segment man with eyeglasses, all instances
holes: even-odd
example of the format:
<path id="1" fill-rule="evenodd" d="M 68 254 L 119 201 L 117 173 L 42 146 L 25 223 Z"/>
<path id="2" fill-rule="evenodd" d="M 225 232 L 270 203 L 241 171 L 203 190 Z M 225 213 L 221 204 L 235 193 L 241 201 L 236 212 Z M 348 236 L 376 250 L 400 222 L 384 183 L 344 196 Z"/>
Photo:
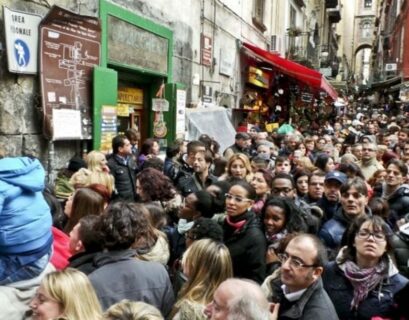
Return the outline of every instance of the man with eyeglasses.
<path id="1" fill-rule="evenodd" d="M 320 218 L 322 215 L 322 210 L 317 206 L 312 206 L 308 204 L 297 196 L 296 187 L 294 180 L 290 174 L 284 173 L 278 173 L 273 177 L 272 184 L 271 195 L 278 197 L 285 197 L 290 199 L 294 201 L 295 205 L 300 208 L 304 215 L 303 217 L 308 226 L 308 230 L 310 233 L 317 234 L 320 224 Z"/>
<path id="2" fill-rule="evenodd" d="M 362 146 L 362 157 L 361 161 L 358 162 L 359 167 L 360 167 L 365 178 L 368 181 L 373 175 L 377 170 L 384 170 L 384 167 L 378 162 L 376 158 L 377 150 L 377 145 L 374 143 L 364 143 Z"/>
<path id="3" fill-rule="evenodd" d="M 337 320 L 338 317 L 333 304 L 323 287 L 321 278 L 327 259 L 326 250 L 322 243 L 316 236 L 309 234 L 302 234 L 293 238 L 288 244 L 283 254 L 278 255 L 281 262 L 281 273 L 280 278 L 271 279 L 272 277 L 267 278 L 262 286 L 271 298 L 272 302 L 280 304 L 278 319 L 292 319 Z"/>

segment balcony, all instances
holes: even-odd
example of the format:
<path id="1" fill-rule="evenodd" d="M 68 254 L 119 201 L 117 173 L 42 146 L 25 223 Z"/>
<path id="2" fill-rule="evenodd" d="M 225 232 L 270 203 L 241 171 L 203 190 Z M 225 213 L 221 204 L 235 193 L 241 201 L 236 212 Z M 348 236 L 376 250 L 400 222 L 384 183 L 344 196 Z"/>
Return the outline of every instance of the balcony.
<path id="1" fill-rule="evenodd" d="M 327 11 L 329 22 L 330 24 L 334 23 L 338 23 L 341 19 L 341 15 L 339 6 L 338 6 L 335 8 L 327 9 Z"/>
<path id="2" fill-rule="evenodd" d="M 330 8 L 336 8 L 338 4 L 338 0 L 326 0 L 325 3 L 327 9 Z"/>

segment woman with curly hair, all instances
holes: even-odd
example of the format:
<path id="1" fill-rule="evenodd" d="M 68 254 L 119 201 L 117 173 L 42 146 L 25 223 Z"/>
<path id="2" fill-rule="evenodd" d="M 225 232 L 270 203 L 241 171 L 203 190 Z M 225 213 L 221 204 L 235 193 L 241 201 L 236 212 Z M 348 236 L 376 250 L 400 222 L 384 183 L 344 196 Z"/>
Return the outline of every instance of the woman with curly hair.
<path id="1" fill-rule="evenodd" d="M 288 198 L 278 197 L 272 197 L 267 199 L 261 214 L 261 221 L 267 242 L 266 263 L 270 273 L 275 266 L 279 265 L 279 260 L 277 256 L 277 250 L 279 247 L 281 242 L 288 234 L 296 232 L 308 232 L 308 225 L 303 217 L 303 213 L 298 209 L 293 201 Z"/>
<path id="2" fill-rule="evenodd" d="M 170 217 L 173 218 L 177 216 L 177 212 L 182 202 L 182 198 L 177 192 L 171 180 L 161 172 L 152 168 L 145 168 L 136 176 L 136 193 L 142 203 L 158 203 Z"/>
<path id="3" fill-rule="evenodd" d="M 178 300 L 173 309 L 171 315 L 173 320 L 204 320 L 208 318 L 203 311 L 206 305 L 213 300 L 213 295 L 218 286 L 225 280 L 233 276 L 233 269 L 230 254 L 228 248 L 223 244 L 210 239 L 203 239 L 194 242 L 185 253 L 182 260 L 183 270 L 187 278 L 186 282 L 179 293 Z"/>

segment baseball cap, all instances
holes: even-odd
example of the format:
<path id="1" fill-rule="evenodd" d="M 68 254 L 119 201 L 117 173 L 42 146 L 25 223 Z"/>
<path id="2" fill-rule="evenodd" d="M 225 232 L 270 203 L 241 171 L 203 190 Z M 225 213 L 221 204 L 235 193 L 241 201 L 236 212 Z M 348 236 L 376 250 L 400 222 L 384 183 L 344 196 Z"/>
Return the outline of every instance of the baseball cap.
<path id="1" fill-rule="evenodd" d="M 328 172 L 325 177 L 325 182 L 329 181 L 330 180 L 335 180 L 342 184 L 346 183 L 348 179 L 346 175 L 342 172 L 338 171 L 330 171 L 332 172 Z"/>

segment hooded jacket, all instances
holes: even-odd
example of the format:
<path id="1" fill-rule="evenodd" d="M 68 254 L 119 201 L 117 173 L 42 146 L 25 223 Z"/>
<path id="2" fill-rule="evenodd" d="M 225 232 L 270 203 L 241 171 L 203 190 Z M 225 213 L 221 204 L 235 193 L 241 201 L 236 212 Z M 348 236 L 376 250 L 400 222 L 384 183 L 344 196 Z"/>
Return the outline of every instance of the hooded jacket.
<path id="1" fill-rule="evenodd" d="M 51 230 L 52 220 L 50 209 L 42 194 L 44 187 L 45 172 L 42 166 L 38 160 L 25 157 L 19 157 L 15 158 L 6 158 L 0 159 L 0 255 L 36 255 L 40 256 L 47 253 L 51 249 L 52 235 Z"/>

